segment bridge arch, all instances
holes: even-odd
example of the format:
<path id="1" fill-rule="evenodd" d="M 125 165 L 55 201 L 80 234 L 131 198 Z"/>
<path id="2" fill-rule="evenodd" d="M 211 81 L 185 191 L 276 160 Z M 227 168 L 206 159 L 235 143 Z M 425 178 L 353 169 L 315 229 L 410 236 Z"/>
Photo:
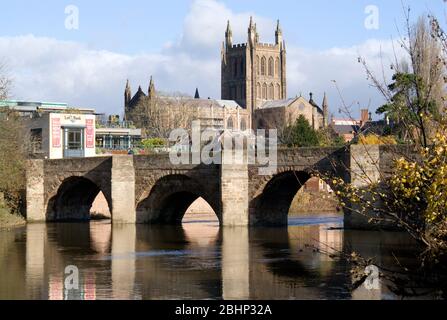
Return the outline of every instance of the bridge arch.
<path id="1" fill-rule="evenodd" d="M 314 176 L 311 171 L 303 170 L 293 170 L 291 169 L 280 172 L 273 176 L 266 179 L 259 188 L 250 204 L 250 217 L 252 225 L 275 226 L 287 226 L 289 211 L 293 200 L 298 192 L 306 183 L 310 179 Z M 330 185 L 333 190 L 335 190 L 332 181 L 325 181 Z"/>
<path id="2" fill-rule="evenodd" d="M 86 177 L 78 176 L 72 176 L 63 180 L 54 196 L 50 198 L 47 205 L 46 216 L 47 221 L 86 221 L 90 220 L 90 213 L 93 203 L 100 192 L 103 192 L 107 202 L 110 212 L 112 207 L 110 198 L 99 185 Z"/>
<path id="3" fill-rule="evenodd" d="M 176 225 L 180 225 L 187 210 L 197 199 L 202 198 L 211 206 L 220 222 L 221 216 L 218 208 L 218 204 L 207 191 L 205 186 L 200 183 L 195 179 L 182 174 L 174 174 L 160 178 L 152 187 L 148 196 L 137 203 L 137 222 L 142 223 Z"/>

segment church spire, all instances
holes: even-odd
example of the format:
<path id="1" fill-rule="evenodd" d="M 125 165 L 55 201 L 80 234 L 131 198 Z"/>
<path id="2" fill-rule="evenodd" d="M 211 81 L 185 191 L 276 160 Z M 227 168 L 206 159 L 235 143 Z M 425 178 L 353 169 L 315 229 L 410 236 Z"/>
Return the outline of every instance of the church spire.
<path id="1" fill-rule="evenodd" d="M 327 127 L 328 126 L 329 116 L 329 107 L 326 93 L 325 91 L 322 104 L 323 112 L 323 127 Z"/>
<path id="2" fill-rule="evenodd" d="M 256 30 L 256 26 L 253 22 L 253 18 L 251 15 L 248 31 L 248 41 L 249 45 L 253 46 L 256 42 L 256 36 L 257 32 Z"/>
<path id="3" fill-rule="evenodd" d="M 275 33 L 275 40 L 276 45 L 282 45 L 283 43 L 283 37 L 282 30 L 280 26 L 280 21 L 278 18 L 277 23 L 277 25 Z"/>
<path id="4" fill-rule="evenodd" d="M 125 90 L 124 97 L 125 95 L 125 107 L 127 108 L 129 104 L 132 97 L 131 96 L 131 90 L 129 80 L 127 79 Z"/>
<path id="5" fill-rule="evenodd" d="M 200 99 L 200 96 L 198 88 L 196 88 L 196 90 L 195 94 L 194 99 Z"/>
<path id="6" fill-rule="evenodd" d="M 150 98 L 152 99 L 155 95 L 155 87 L 152 75 L 150 78 L 150 82 L 148 92 L 149 99 Z"/>
<path id="7" fill-rule="evenodd" d="M 232 46 L 232 30 L 230 25 L 230 21 L 228 19 L 227 25 L 226 34 L 225 32 L 226 44 L 227 48 L 231 48 Z"/>

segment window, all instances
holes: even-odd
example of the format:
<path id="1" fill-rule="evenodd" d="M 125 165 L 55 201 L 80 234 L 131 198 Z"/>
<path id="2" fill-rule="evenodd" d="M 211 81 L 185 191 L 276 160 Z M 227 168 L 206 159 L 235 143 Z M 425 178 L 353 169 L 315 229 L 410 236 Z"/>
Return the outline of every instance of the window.
<path id="1" fill-rule="evenodd" d="M 267 100 L 267 84 L 263 84 L 262 93 L 262 98 L 265 100 Z"/>
<path id="2" fill-rule="evenodd" d="M 241 131 L 245 131 L 247 130 L 247 126 L 246 121 L 245 119 L 241 119 L 240 128 Z"/>
<path id="3" fill-rule="evenodd" d="M 84 157 L 84 128 L 63 128 L 64 140 L 64 158 Z"/>
<path id="4" fill-rule="evenodd" d="M 238 69 L 238 63 L 237 59 L 234 59 L 234 61 L 233 68 L 234 66 L 233 72 L 233 76 L 236 77 L 237 77 Z"/>
<path id="5" fill-rule="evenodd" d="M 256 94 L 258 99 L 262 99 L 262 96 L 261 87 L 260 83 L 257 83 L 256 90 Z"/>
<path id="6" fill-rule="evenodd" d="M 38 129 L 32 129 L 30 133 L 31 143 L 31 151 L 32 153 L 36 153 L 42 151 L 42 129 L 40 128 Z"/>
<path id="7" fill-rule="evenodd" d="M 280 72 L 280 62 L 279 58 L 276 58 L 275 69 L 275 76 L 279 76 Z"/>
<path id="8" fill-rule="evenodd" d="M 82 133 L 82 129 L 72 129 L 67 131 L 67 144 L 66 148 L 69 150 L 78 150 L 83 149 Z"/>
<path id="9" fill-rule="evenodd" d="M 230 99 L 231 99 L 235 100 L 236 98 L 236 87 L 232 86 L 230 89 Z"/>
<path id="10" fill-rule="evenodd" d="M 234 118 L 230 117 L 227 122 L 227 129 L 228 129 L 232 130 L 234 127 L 233 119 Z"/>
<path id="11" fill-rule="evenodd" d="M 281 88 L 281 87 L 278 83 L 276 86 L 276 96 L 279 101 L 282 97 Z"/>
<path id="12" fill-rule="evenodd" d="M 274 76 L 274 61 L 272 57 L 270 57 L 269 60 L 269 64 L 268 75 L 272 77 Z"/>
<path id="13" fill-rule="evenodd" d="M 274 100 L 274 85 L 272 84 L 270 84 L 269 89 L 269 99 Z"/>
<path id="14" fill-rule="evenodd" d="M 259 56 L 256 56 L 256 63 L 257 75 L 260 75 L 260 61 Z"/>
<path id="15" fill-rule="evenodd" d="M 264 57 L 262 57 L 261 62 L 261 75 L 265 76 L 266 74 L 266 58 Z"/>

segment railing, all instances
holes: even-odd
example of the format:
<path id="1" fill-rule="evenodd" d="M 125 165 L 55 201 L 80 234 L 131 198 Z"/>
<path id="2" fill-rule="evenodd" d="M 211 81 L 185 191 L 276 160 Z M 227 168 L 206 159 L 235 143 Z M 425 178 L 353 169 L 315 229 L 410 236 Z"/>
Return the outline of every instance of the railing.
<path id="1" fill-rule="evenodd" d="M 123 121 L 119 122 L 113 121 L 97 121 L 96 123 L 96 127 L 99 128 L 108 128 L 127 129 L 137 129 L 132 121 Z"/>

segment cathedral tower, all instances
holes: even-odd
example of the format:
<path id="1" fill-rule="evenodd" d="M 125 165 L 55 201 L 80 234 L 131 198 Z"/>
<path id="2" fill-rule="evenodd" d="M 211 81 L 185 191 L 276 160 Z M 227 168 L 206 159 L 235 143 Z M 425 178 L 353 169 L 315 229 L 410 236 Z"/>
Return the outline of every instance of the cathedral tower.
<path id="1" fill-rule="evenodd" d="M 241 44 L 233 44 L 230 22 L 228 22 L 227 29 L 225 35 L 225 41 L 222 46 L 221 93 L 222 99 L 227 100 L 235 100 L 242 106 L 250 111 L 252 118 L 255 110 L 261 106 L 264 102 L 274 100 L 282 100 L 287 98 L 286 71 L 286 52 L 285 43 L 279 21 L 278 21 L 275 33 L 275 44 L 260 43 L 256 25 L 250 17 L 247 43 Z"/>

